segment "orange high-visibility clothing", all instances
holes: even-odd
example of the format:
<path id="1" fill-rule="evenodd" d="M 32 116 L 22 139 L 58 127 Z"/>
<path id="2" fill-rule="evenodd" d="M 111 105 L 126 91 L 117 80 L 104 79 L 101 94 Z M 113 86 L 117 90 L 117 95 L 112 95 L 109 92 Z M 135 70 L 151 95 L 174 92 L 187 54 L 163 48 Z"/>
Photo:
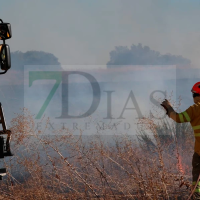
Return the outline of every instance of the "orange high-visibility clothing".
<path id="1" fill-rule="evenodd" d="M 191 125 L 194 131 L 195 141 L 194 151 L 200 155 L 200 102 L 199 102 L 195 104 L 194 104 L 187 109 L 185 111 L 180 113 L 176 113 L 176 122 L 179 123 L 190 122 Z"/>

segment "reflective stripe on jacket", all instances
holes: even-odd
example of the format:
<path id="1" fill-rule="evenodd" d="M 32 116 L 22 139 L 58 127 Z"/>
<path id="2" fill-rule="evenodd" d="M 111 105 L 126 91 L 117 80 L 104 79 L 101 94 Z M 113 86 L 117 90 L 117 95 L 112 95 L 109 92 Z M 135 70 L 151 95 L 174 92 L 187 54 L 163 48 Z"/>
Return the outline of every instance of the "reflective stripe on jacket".
<path id="1" fill-rule="evenodd" d="M 183 112 L 179 113 L 176 113 L 176 122 L 179 123 L 190 122 L 191 125 L 194 131 L 195 141 L 195 145 L 194 149 L 200 156 L 200 102 L 194 104 L 187 109 Z"/>

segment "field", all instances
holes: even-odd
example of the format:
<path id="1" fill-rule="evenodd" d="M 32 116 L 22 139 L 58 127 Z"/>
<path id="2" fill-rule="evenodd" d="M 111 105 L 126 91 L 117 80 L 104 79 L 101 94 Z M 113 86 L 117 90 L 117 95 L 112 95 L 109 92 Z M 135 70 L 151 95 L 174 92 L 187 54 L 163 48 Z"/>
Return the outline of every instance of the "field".
<path id="1" fill-rule="evenodd" d="M 194 144 L 194 140 L 193 131 L 189 123 L 178 124 L 168 118 L 159 121 L 159 123 L 150 118 L 144 118 L 137 121 L 141 128 L 137 133 L 139 143 L 134 140 L 131 135 L 112 135 L 112 143 L 103 138 L 97 133 L 85 140 L 80 131 L 80 135 L 76 137 L 67 130 L 58 130 L 53 137 L 42 133 L 33 131 L 34 121 L 30 112 L 24 108 L 22 113 L 12 120 L 12 150 L 15 156 L 6 158 L 1 160 L 2 165 L 7 168 L 8 172 L 7 176 L 1 181 L 1 199 L 17 199 L 21 200 L 26 199 L 85 199 L 144 199 L 187 199 L 191 192 L 191 175 L 192 167 L 191 163 L 192 159 Z M 151 137 L 146 133 L 147 129 L 152 132 Z"/>

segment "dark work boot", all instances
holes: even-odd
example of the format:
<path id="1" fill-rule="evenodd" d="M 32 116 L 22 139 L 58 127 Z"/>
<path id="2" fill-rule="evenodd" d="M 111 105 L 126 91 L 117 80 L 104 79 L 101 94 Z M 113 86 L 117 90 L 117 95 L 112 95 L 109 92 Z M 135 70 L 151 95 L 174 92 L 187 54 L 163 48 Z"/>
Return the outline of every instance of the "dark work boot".
<path id="1" fill-rule="evenodd" d="M 191 198 L 191 200 L 200 200 L 200 190 L 198 185 L 197 187 Z"/>
<path id="2" fill-rule="evenodd" d="M 192 196 L 191 200 L 200 200 L 200 198 L 199 193 L 194 193 Z"/>

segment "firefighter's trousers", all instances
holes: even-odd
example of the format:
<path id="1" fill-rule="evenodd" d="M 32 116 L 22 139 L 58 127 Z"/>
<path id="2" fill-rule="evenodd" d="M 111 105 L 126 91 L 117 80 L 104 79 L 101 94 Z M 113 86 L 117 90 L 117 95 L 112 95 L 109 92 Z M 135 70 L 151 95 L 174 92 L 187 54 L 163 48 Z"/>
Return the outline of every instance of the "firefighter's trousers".
<path id="1" fill-rule="evenodd" d="M 192 164 L 192 168 L 193 166 L 192 170 L 193 186 L 194 187 L 198 179 L 200 172 L 200 156 L 195 152 L 193 155 Z M 200 178 L 199 180 L 195 190 L 193 197 L 194 200 L 197 199 L 199 199 L 200 200 Z"/>

